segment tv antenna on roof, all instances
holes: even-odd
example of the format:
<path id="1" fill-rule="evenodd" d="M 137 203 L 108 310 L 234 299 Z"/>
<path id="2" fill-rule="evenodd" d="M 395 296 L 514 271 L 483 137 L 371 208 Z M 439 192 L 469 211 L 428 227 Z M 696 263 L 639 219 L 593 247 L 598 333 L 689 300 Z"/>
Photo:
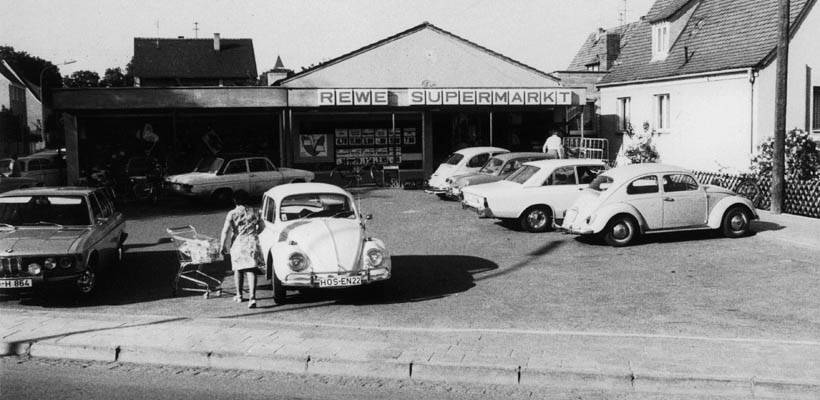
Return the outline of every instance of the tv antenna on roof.
<path id="1" fill-rule="evenodd" d="M 619 26 L 623 26 L 626 24 L 627 20 L 627 10 L 628 12 L 627 4 L 627 0 L 623 0 L 623 6 L 622 8 L 619 12 L 619 22 L 620 22 Z"/>
<path id="2" fill-rule="evenodd" d="M 195 31 L 195 38 L 198 38 L 198 30 L 199 30 L 198 26 L 198 22 L 194 22 L 194 26 L 195 26 L 193 30 Z"/>

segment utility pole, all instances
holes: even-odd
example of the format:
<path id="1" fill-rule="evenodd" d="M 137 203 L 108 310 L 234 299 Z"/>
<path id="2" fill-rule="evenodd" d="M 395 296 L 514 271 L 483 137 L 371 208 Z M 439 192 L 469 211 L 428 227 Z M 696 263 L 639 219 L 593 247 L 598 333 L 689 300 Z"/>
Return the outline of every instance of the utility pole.
<path id="1" fill-rule="evenodd" d="M 778 24 L 779 28 L 778 35 L 776 78 L 776 98 L 774 144 L 772 166 L 771 205 L 770 211 L 774 214 L 781 214 L 783 210 L 785 193 L 785 144 L 787 100 L 788 55 L 789 37 L 790 0 L 779 0 Z"/>

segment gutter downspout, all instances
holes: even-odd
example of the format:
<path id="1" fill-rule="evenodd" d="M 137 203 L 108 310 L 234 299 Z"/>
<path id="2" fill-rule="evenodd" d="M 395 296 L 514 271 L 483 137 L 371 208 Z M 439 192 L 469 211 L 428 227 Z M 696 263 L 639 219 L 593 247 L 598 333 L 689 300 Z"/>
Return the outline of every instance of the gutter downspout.
<path id="1" fill-rule="evenodd" d="M 749 145 L 749 149 L 750 161 L 754 154 L 755 130 L 755 91 L 756 71 L 752 68 L 748 68 L 748 77 L 750 84 L 750 128 Z"/>

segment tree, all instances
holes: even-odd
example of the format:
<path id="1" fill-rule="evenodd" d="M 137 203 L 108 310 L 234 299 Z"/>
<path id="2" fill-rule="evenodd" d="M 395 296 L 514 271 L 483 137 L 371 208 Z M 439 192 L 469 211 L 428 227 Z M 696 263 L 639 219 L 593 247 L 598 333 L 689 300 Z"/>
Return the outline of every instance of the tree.
<path id="1" fill-rule="evenodd" d="M 40 74 L 44 68 L 48 68 L 43 74 L 43 80 L 48 87 L 60 87 L 62 81 L 59 68 L 55 67 L 53 63 L 31 55 L 23 51 L 15 51 L 13 47 L 9 46 L 0 46 L 0 58 L 8 62 L 21 77 L 31 83 L 38 86 L 40 85 Z"/>
<path id="2" fill-rule="evenodd" d="M 80 70 L 72 73 L 71 76 L 67 76 L 63 78 L 63 86 L 73 88 L 90 87 L 96 87 L 100 86 L 100 78 L 98 73 L 92 71 L 84 70 Z"/>
<path id="3" fill-rule="evenodd" d="M 120 67 L 110 68 L 106 69 L 103 78 L 100 80 L 99 85 L 101 87 L 124 87 L 133 86 L 133 78 L 127 74 L 123 73 Z"/>
<path id="4" fill-rule="evenodd" d="M 809 133 L 800 129 L 793 129 L 786 134 L 785 139 L 785 180 L 811 180 L 820 178 L 820 153 L 816 144 Z M 770 135 L 758 148 L 758 154 L 752 158 L 752 169 L 759 177 L 772 177 L 774 154 L 774 137 Z"/>

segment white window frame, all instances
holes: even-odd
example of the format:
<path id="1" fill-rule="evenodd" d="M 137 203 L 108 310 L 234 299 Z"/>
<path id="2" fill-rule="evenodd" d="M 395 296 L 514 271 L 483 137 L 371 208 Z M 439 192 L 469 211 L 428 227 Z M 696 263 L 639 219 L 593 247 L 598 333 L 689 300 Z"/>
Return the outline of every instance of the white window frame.
<path id="1" fill-rule="evenodd" d="M 669 132 L 671 125 L 671 97 L 669 93 L 663 93 L 654 95 L 654 126 L 658 132 Z"/>
<path id="2" fill-rule="evenodd" d="M 652 25 L 652 60 L 663 60 L 668 56 L 670 48 L 670 40 L 671 26 L 669 22 L 663 22 Z"/>
<path id="3" fill-rule="evenodd" d="M 617 100 L 617 114 L 619 119 L 618 124 L 618 129 L 622 131 L 628 130 L 631 122 L 631 97 L 618 97 Z"/>

